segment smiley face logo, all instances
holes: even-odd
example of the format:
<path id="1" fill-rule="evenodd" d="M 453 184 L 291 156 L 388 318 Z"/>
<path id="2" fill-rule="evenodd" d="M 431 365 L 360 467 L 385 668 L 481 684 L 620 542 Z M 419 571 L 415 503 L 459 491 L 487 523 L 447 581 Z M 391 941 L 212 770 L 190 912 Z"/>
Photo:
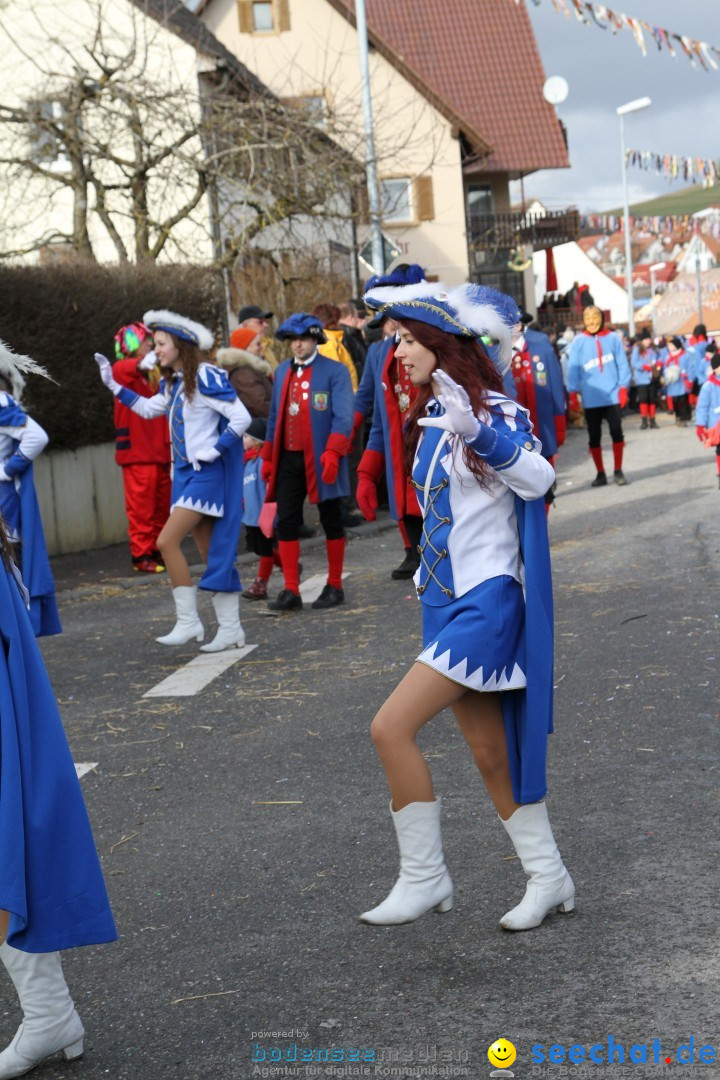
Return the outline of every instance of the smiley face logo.
<path id="1" fill-rule="evenodd" d="M 516 1048 L 510 1041 L 504 1038 L 499 1038 L 488 1048 L 488 1059 L 493 1066 L 500 1068 L 508 1068 L 512 1065 L 516 1058 Z"/>

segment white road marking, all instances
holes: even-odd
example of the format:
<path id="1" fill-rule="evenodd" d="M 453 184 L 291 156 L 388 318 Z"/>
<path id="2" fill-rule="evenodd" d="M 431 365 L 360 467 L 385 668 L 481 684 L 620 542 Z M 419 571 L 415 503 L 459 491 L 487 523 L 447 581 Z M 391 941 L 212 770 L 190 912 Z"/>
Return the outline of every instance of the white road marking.
<path id="1" fill-rule="evenodd" d="M 319 597 L 327 581 L 327 573 L 323 573 L 313 575 L 300 584 L 300 593 L 304 603 L 311 603 Z M 346 571 L 342 576 L 343 581 L 350 575 Z"/>
<path id="2" fill-rule="evenodd" d="M 79 763 L 75 763 L 75 768 L 78 779 L 97 768 L 99 762 L 87 762 Z"/>
<path id="3" fill-rule="evenodd" d="M 201 654 L 146 692 L 142 697 L 187 696 L 194 696 L 220 675 L 257 648 L 257 645 L 246 645 L 241 648 L 234 648 L 215 653 Z"/>

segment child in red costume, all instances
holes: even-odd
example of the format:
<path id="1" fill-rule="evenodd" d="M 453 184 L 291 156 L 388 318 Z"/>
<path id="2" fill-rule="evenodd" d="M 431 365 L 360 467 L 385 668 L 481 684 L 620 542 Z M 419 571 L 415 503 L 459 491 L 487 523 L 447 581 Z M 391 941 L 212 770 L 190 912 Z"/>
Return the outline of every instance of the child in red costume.
<path id="1" fill-rule="evenodd" d="M 164 571 L 157 548 L 157 538 L 169 515 L 171 482 L 170 475 L 170 451 L 168 427 L 165 417 L 150 421 L 142 419 L 116 399 L 113 407 L 116 436 L 116 461 L 122 468 L 130 547 L 134 571 L 146 573 L 159 573 Z M 115 361 L 113 365 L 113 375 L 117 382 L 143 397 L 151 397 L 157 393 L 159 377 L 153 350 L 152 331 L 138 321 L 122 327 L 115 336 Z"/>

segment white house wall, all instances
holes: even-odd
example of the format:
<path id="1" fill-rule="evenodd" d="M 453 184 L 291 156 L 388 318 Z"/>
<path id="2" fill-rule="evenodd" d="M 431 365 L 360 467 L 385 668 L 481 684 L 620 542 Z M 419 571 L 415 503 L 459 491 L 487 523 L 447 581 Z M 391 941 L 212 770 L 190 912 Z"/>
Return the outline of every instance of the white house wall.
<path id="1" fill-rule="evenodd" d="M 405 261 L 418 261 L 431 273 L 452 284 L 465 280 L 468 272 L 464 200 L 459 141 L 452 136 L 450 123 L 377 52 L 371 51 L 370 62 L 378 164 L 381 177 L 431 175 L 435 218 L 407 225 L 385 225 L 383 229 L 401 251 Z M 202 17 L 218 39 L 282 99 L 326 95 L 333 122 L 327 133 L 360 161 L 364 160 L 364 142 L 356 29 L 324 0 L 290 0 L 290 30 L 282 33 L 252 34 L 240 33 L 236 0 L 212 0 Z"/>
<path id="2" fill-rule="evenodd" d="M 610 278 L 587 256 L 575 241 L 553 247 L 553 252 L 558 285 L 556 292 L 567 293 L 576 283 L 588 285 L 595 302 L 601 309 L 610 311 L 611 322 L 626 323 L 628 318 L 628 299 L 626 290 L 616 282 Z M 534 254 L 533 259 L 536 287 L 536 299 L 539 305 L 546 291 L 546 254 L 544 250 Z"/>

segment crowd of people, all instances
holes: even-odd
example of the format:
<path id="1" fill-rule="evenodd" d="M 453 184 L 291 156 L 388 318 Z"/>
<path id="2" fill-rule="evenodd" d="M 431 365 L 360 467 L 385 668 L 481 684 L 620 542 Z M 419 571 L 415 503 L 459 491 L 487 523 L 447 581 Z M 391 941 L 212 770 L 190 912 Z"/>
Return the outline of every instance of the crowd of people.
<path id="1" fill-rule="evenodd" d="M 662 399 L 684 426 L 694 407 L 697 432 L 707 446 L 720 445 L 720 356 L 701 326 L 690 343 L 676 337 L 659 343 L 643 330 L 629 350 L 594 304 L 583 305 L 583 330 L 572 337 L 565 358 L 510 297 L 474 283 L 451 288 L 426 280 L 421 266 L 404 264 L 368 282 L 364 300 L 289 314 L 269 339 L 271 311 L 246 306 L 227 346 L 214 353 L 214 335 L 207 327 L 171 310 L 154 310 L 117 330 L 114 361 L 95 353 L 101 379 L 114 396 L 117 459 L 123 473 L 132 563 L 138 573 L 168 573 L 175 605 L 176 625 L 157 641 L 169 647 L 205 640 L 196 587 L 210 592 L 217 620 L 216 636 L 201 649 L 214 652 L 244 645 L 239 597 L 266 602 L 277 614 L 302 610 L 299 555 L 305 502 L 316 504 L 326 543 L 327 581 L 313 608 L 322 611 L 342 606 L 346 527 L 356 508 L 370 521 L 385 497 L 404 546 L 404 559 L 391 575 L 414 580 L 422 611 L 422 650 L 371 723 L 371 734 L 387 779 L 401 869 L 388 897 L 359 916 L 364 923 L 389 926 L 453 908 L 453 884 L 443 851 L 439 799 L 416 739 L 424 724 L 450 707 L 528 879 L 523 899 L 499 920 L 508 932 L 534 929 L 552 912 L 572 912 L 576 889 L 554 841 L 545 801 L 547 741 L 553 725 L 553 622 L 547 516 L 553 501 L 554 462 L 566 438 L 568 417 L 584 415 L 597 488 L 608 484 L 602 445 L 603 422 L 610 428 L 614 483 L 625 485 L 623 413 L 636 395 L 643 430 L 653 430 Z M 83 1052 L 83 1028 L 64 980 L 58 949 L 113 940 L 116 932 L 67 745 L 34 637 L 60 631 L 32 481 L 32 464 L 48 438 L 21 406 L 23 375 L 33 363 L 5 348 L 0 359 L 0 632 L 8 647 L 0 651 L 0 721 L 3 733 L 3 797 L 0 810 L 0 957 L 19 995 L 24 1021 L 0 1058 L 0 1080 L 21 1075 L 57 1051 L 73 1059 Z M 248 547 L 258 558 L 255 581 L 243 594 L 235 562 L 243 523 Z M 195 587 L 182 546 L 192 535 L 206 569 Z M 275 567 L 283 576 L 282 590 L 270 600 L 267 584 Z"/>

